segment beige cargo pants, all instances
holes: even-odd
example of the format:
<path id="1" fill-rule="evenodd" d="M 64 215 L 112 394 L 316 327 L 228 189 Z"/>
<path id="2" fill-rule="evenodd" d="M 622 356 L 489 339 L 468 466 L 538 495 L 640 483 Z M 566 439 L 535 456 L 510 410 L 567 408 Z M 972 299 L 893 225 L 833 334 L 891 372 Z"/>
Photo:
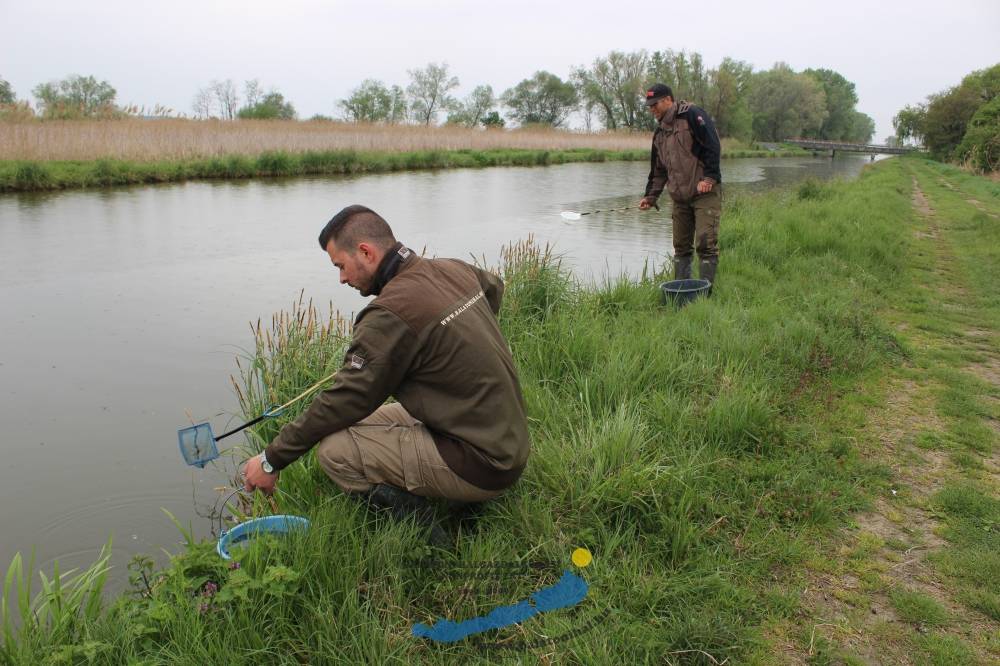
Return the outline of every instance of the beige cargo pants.
<path id="1" fill-rule="evenodd" d="M 424 424 L 413 418 L 398 402 L 382 406 L 367 418 L 352 426 L 324 438 L 317 447 L 317 460 L 326 474 L 347 493 L 360 493 L 368 491 L 376 484 L 389 484 L 419 496 L 438 497 L 464 502 L 481 502 L 500 495 L 503 491 L 491 491 L 478 488 L 455 474 L 441 457 L 429 431 Z"/>

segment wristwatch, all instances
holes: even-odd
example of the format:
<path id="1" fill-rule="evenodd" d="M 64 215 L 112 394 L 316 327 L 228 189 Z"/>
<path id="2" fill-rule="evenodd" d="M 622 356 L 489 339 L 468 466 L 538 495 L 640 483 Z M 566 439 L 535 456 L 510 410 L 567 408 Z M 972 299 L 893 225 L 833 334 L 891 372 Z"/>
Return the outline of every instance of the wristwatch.
<path id="1" fill-rule="evenodd" d="M 271 464 L 268 461 L 264 451 L 259 455 L 262 470 L 267 474 L 276 474 L 275 470 Z"/>

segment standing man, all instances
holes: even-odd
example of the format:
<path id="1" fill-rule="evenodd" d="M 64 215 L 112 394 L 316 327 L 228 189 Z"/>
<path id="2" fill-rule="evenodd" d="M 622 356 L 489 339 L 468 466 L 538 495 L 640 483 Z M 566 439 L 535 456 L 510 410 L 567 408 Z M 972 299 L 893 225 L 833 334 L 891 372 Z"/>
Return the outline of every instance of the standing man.
<path id="1" fill-rule="evenodd" d="M 440 497 L 463 502 L 479 502 L 494 498 L 520 478 L 529 455 L 529 437 L 524 403 L 512 357 L 496 320 L 505 286 L 497 276 L 456 259 L 423 259 L 397 241 L 385 220 L 366 206 L 351 205 L 338 212 L 319 234 L 319 243 L 339 271 L 340 280 L 367 296 L 377 296 L 356 317 L 350 345 L 332 386 L 317 396 L 303 414 L 283 428 L 262 454 L 247 461 L 246 488 L 272 493 L 280 471 L 318 444 L 316 457 L 323 470 L 343 491 L 400 517 L 413 514 L 427 522 L 426 497 Z M 396 403 L 384 404 L 389 395 L 396 397 Z"/>
<path id="2" fill-rule="evenodd" d="M 665 186 L 673 202 L 672 209 L 674 260 L 674 279 L 690 279 L 693 250 L 697 248 L 700 278 L 714 283 L 718 259 L 718 239 L 721 210 L 720 142 L 713 121 L 705 111 L 684 101 L 675 104 L 671 88 L 658 82 L 647 90 L 645 103 L 658 122 L 652 141 L 651 168 L 644 196 L 638 205 L 643 211 L 655 205 Z"/>

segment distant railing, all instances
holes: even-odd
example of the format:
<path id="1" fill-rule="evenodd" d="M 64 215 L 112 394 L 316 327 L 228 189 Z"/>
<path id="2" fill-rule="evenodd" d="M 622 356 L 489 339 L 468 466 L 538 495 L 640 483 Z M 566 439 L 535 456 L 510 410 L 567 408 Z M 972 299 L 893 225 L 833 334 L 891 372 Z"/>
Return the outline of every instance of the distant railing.
<path id="1" fill-rule="evenodd" d="M 918 150 L 913 147 L 898 147 L 883 145 L 851 143 L 808 139 L 786 139 L 785 142 L 808 150 L 837 152 L 835 151 L 858 152 L 872 154 L 904 154 Z"/>

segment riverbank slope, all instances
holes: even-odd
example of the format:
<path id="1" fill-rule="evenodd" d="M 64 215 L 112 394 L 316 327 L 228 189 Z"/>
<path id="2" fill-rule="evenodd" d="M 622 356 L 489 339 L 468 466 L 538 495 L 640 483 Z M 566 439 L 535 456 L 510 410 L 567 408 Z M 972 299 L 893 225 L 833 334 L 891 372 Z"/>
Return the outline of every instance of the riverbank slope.
<path id="1" fill-rule="evenodd" d="M 238 663 L 249 661 L 331 663 L 548 661 L 554 663 L 770 663 L 855 652 L 826 628 L 803 580 L 854 561 L 839 549 L 851 538 L 844 530 L 890 497 L 907 496 L 918 460 L 892 455 L 870 420 L 891 422 L 897 370 L 957 383 L 940 394 L 949 424 L 924 438 L 949 453 L 971 474 L 930 506 L 950 522 L 938 584 L 954 590 L 965 615 L 931 615 L 919 589 L 893 583 L 887 596 L 898 614 L 891 634 L 871 632 L 876 648 L 886 639 L 909 662 L 925 661 L 945 649 L 982 658 L 996 655 L 996 594 L 986 578 L 996 567 L 998 510 L 988 490 L 995 481 L 996 390 L 955 373 L 960 363 L 983 363 L 1000 334 L 997 297 L 988 287 L 998 278 L 996 185 L 911 159 L 891 159 L 867 169 L 856 182 L 816 183 L 762 195 L 729 196 L 725 205 L 719 278 L 714 296 L 677 311 L 660 305 L 657 272 L 583 288 L 543 249 L 522 244 L 507 251 L 501 269 L 508 287 L 500 319 L 519 367 L 532 430 L 533 454 L 523 479 L 473 521 L 460 522 L 455 552 L 427 552 L 418 528 L 371 518 L 332 488 L 309 456 L 283 472 L 274 507 L 258 499 L 251 511 L 307 514 L 314 525 L 303 538 L 255 543 L 238 555 L 238 569 L 218 559 L 212 543 L 188 543 L 162 572 L 138 565 L 133 594 L 101 609 L 83 594 L 92 578 L 56 591 L 36 621 L 27 606 L 28 590 L 19 595 L 23 630 L 5 629 L 6 659 L 19 664 L 59 658 L 68 663 Z M 326 328 L 305 308 L 260 331 L 257 351 L 238 385 L 247 415 L 284 400 L 339 365 L 343 339 L 336 324 Z M 939 255 L 964 290 L 979 346 L 953 350 L 954 326 L 940 321 L 924 288 L 929 248 L 941 246 L 922 236 L 928 225 L 913 206 L 914 175 L 929 198 L 939 196 L 937 234 L 974 250 L 955 263 Z M 412 625 L 480 616 L 555 583 L 566 568 L 590 585 L 584 602 L 452 645 L 414 638 Z M 256 427 L 249 444 L 258 449 L 274 435 L 281 421 Z M 569 559 L 578 547 L 589 549 L 594 561 L 582 569 Z M 968 616 L 987 629 L 977 637 L 960 628 Z M 6 587 L 18 588 L 15 567 Z"/>

